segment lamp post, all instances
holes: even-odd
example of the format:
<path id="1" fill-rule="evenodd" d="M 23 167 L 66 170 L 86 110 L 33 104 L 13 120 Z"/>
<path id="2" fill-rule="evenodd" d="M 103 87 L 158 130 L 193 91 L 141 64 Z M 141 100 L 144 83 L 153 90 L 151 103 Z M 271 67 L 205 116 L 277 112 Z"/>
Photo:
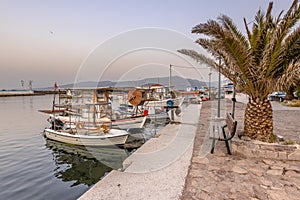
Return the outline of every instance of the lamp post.
<path id="1" fill-rule="evenodd" d="M 221 75 L 220 71 L 221 61 L 221 56 L 219 59 L 219 63 L 218 70 L 219 68 L 218 73 L 219 77 L 218 82 L 218 104 L 217 113 L 217 117 L 220 118 L 220 107 L 221 93 Z"/>
<path id="2" fill-rule="evenodd" d="M 211 77 L 212 73 L 211 72 L 208 74 L 209 78 L 209 89 L 208 87 L 209 91 L 209 100 L 211 100 Z"/>

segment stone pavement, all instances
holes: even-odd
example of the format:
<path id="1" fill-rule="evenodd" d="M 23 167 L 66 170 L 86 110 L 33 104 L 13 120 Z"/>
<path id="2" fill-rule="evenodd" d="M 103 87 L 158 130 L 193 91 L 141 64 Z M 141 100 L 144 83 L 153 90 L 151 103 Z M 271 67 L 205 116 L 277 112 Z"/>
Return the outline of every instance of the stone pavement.
<path id="1" fill-rule="evenodd" d="M 231 156 L 226 154 L 226 150 L 224 142 L 217 142 L 214 155 L 209 153 L 209 149 L 211 144 L 207 134 L 212 116 L 212 112 L 215 112 L 215 105 L 212 106 L 213 102 L 204 102 L 202 106 L 200 117 L 200 124 L 196 136 L 194 144 L 194 149 L 190 167 L 183 192 L 181 198 L 183 200 L 198 199 L 196 200 L 207 199 L 268 199 L 273 200 L 288 199 L 295 200 L 300 198 L 300 162 L 298 161 L 263 158 L 264 157 L 245 157 L 245 155 L 234 152 Z M 242 128 L 243 108 L 246 104 L 237 103 L 236 118 L 238 121 L 238 129 Z M 295 127 L 299 126 L 299 118 L 287 119 L 293 126 L 289 130 L 287 136 L 295 138 Z M 277 126 L 276 120 L 273 125 Z M 277 130 L 282 130 L 280 126 Z M 227 103 L 227 110 L 229 105 Z"/>

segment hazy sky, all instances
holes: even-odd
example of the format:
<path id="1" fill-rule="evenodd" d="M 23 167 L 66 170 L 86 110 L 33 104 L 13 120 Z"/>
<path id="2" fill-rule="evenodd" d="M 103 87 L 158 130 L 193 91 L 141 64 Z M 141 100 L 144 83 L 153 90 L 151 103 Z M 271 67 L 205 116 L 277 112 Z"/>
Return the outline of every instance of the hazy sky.
<path id="1" fill-rule="evenodd" d="M 28 81 L 33 79 L 33 87 L 51 86 L 55 81 L 59 84 L 71 83 L 75 80 L 81 80 L 84 67 L 89 66 L 85 63 L 95 62 L 93 66 L 105 67 L 105 73 L 101 70 L 96 73 L 91 69 L 91 75 L 87 72 L 82 80 L 91 80 L 107 80 L 120 79 L 130 72 L 134 75 L 128 77 L 142 78 L 147 74 L 155 73 L 159 76 L 167 76 L 168 64 L 179 65 L 187 65 L 189 63 L 177 57 L 175 48 L 190 48 L 197 36 L 190 33 L 192 27 L 209 19 L 215 19 L 221 14 L 225 14 L 231 17 L 243 31 L 243 16 L 250 22 L 259 8 L 266 10 L 269 0 L 208 0 L 111 0 L 107 1 L 95 0 L 0 0 L 0 80 L 0 89 L 20 88 L 20 80 Z M 277 16 L 280 10 L 287 10 L 293 0 L 274 0 L 273 15 Z M 154 27 L 164 30 L 162 36 L 156 36 L 157 30 L 152 33 L 150 28 L 147 35 L 140 29 Z M 174 32 L 174 37 L 165 37 L 167 32 Z M 147 68 L 151 68 L 151 64 L 157 65 L 147 73 Z M 142 41 L 137 45 L 129 46 L 136 41 Z M 121 75 L 115 76 L 118 70 Z M 105 58 L 105 61 L 97 58 L 100 57 Z M 161 73 L 157 66 L 161 66 Z M 121 37 L 123 33 L 127 37 Z M 144 51 L 142 45 L 146 45 Z M 107 67 L 112 68 L 107 71 Z M 93 73 L 98 75 L 93 77 Z"/>

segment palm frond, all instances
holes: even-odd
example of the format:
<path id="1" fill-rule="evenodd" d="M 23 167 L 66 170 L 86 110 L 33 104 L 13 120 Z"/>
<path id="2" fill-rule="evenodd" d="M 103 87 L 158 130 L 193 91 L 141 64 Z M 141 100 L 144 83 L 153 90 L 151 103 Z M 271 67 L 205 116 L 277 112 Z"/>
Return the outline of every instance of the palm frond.
<path id="1" fill-rule="evenodd" d="M 283 87 L 283 82 L 288 87 L 295 83 L 295 80 L 299 79 L 299 69 L 300 47 L 300 27 L 292 29 L 299 21 L 300 17 L 300 8 L 298 0 L 294 0 L 292 5 L 282 18 L 283 10 L 275 19 L 272 15 L 273 3 L 270 2 L 266 13 L 259 9 L 255 16 L 255 20 L 251 21 L 252 25 L 252 30 L 249 29 L 246 19 L 244 19 L 244 23 L 247 33 L 246 37 L 241 33 L 231 19 L 225 15 L 221 15 L 215 20 L 209 20 L 205 23 L 199 24 L 192 28 L 192 33 L 201 34 L 205 36 L 196 41 L 216 59 L 222 59 L 222 65 L 218 65 L 214 60 L 206 60 L 206 58 L 194 51 L 190 50 L 180 50 L 179 52 L 189 56 L 201 63 L 208 63 L 216 69 L 218 68 L 225 76 L 235 83 L 238 87 L 243 89 L 253 99 L 266 99 L 267 95 L 276 88 Z"/>
<path id="2" fill-rule="evenodd" d="M 300 61 L 296 61 L 298 62 L 290 62 L 288 66 L 285 71 L 281 77 L 277 79 L 276 86 L 279 90 L 287 91 L 291 86 L 296 86 L 300 79 Z"/>

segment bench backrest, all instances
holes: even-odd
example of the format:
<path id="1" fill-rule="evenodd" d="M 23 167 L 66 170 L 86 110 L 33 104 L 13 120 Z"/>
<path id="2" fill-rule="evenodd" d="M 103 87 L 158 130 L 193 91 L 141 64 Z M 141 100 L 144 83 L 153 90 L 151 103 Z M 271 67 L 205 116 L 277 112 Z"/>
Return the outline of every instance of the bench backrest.
<path id="1" fill-rule="evenodd" d="M 237 128 L 237 121 L 236 121 L 233 119 L 231 114 L 229 113 L 227 113 L 226 116 L 226 121 L 227 127 L 229 131 L 231 136 L 234 136 L 235 133 Z"/>

